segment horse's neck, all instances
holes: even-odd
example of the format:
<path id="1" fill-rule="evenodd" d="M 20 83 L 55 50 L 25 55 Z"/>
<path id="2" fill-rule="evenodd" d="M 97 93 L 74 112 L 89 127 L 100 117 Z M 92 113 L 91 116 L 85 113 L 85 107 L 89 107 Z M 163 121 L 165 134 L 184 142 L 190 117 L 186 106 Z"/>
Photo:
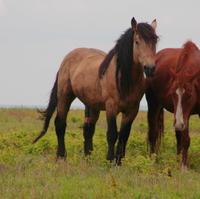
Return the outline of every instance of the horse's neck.
<path id="1" fill-rule="evenodd" d="M 132 67 L 131 74 L 133 82 L 134 85 L 134 82 L 137 82 L 142 80 L 143 78 L 143 69 L 142 65 L 138 64 L 136 64 L 134 63 Z"/>

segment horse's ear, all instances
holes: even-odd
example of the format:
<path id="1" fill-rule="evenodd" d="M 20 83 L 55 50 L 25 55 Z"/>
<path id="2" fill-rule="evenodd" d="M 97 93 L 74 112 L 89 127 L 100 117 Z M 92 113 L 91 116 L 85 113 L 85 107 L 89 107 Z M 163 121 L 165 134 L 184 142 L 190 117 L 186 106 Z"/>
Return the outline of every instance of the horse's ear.
<path id="1" fill-rule="evenodd" d="M 151 25 L 155 32 L 157 26 L 157 22 L 156 19 L 154 19 L 151 24 Z"/>
<path id="2" fill-rule="evenodd" d="M 131 21 L 131 25 L 134 32 L 135 31 L 137 26 L 137 22 L 134 17 L 133 17 Z"/>

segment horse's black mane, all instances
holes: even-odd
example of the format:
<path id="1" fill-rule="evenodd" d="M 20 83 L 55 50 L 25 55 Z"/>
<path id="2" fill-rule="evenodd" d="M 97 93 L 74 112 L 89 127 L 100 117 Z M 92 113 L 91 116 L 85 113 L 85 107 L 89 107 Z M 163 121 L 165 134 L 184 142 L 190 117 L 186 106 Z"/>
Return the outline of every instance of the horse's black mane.
<path id="1" fill-rule="evenodd" d="M 117 41 L 115 46 L 114 47 L 107 55 L 101 64 L 99 70 L 99 77 L 102 78 L 106 71 L 114 55 L 116 54 L 117 63 L 116 66 L 116 81 L 118 90 L 121 96 L 125 96 L 130 91 L 132 79 L 130 74 L 131 70 L 132 67 L 134 63 L 133 56 L 133 40 L 134 32 L 132 28 L 128 28 L 120 37 Z M 152 43 L 154 46 L 157 42 L 158 37 L 153 29 L 150 24 L 144 23 L 139 23 L 137 26 L 137 33 L 143 38 L 146 43 Z M 120 77 L 119 79 L 119 75 L 120 73 Z"/>

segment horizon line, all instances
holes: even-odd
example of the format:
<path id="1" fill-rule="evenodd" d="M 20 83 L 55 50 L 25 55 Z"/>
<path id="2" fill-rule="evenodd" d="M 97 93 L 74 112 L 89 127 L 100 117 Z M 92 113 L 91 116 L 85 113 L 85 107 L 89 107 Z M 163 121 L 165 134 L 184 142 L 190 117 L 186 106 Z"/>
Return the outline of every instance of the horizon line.
<path id="1" fill-rule="evenodd" d="M 44 109 L 48 106 L 42 105 L 6 105 L 0 104 L 0 109 L 5 108 L 9 108 L 7 109 L 12 108 L 26 108 L 35 109 L 40 108 Z M 75 104 L 77 105 L 73 105 L 69 108 L 72 109 L 77 109 L 84 110 L 84 105 L 82 104 L 79 105 Z M 142 106 L 139 107 L 139 111 L 147 111 L 147 106 L 142 105 Z"/>

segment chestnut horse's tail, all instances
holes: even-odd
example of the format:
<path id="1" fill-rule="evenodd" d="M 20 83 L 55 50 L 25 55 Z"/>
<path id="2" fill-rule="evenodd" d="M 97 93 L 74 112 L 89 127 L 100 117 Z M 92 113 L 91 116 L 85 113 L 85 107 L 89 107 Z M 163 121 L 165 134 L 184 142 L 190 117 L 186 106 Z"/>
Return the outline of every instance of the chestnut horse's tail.
<path id="1" fill-rule="evenodd" d="M 43 117 L 40 117 L 44 120 L 44 124 L 43 129 L 38 136 L 34 139 L 33 143 L 35 143 L 42 137 L 46 134 L 49 124 L 51 118 L 54 112 L 57 105 L 57 86 L 58 76 L 57 74 L 56 78 L 53 88 L 52 88 L 49 101 L 48 106 L 45 111 L 38 110 L 38 111 L 41 115 Z"/>

